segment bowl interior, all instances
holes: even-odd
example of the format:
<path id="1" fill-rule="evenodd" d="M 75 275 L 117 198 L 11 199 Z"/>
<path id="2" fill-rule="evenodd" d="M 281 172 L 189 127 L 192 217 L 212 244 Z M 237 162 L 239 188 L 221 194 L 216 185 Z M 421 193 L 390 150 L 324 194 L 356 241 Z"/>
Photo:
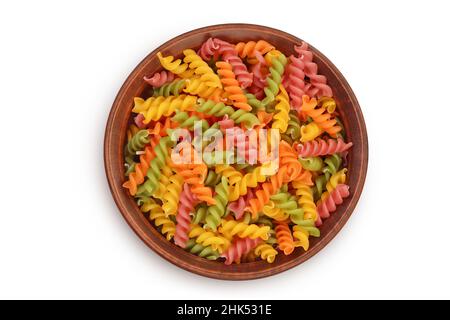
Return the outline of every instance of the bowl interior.
<path id="1" fill-rule="evenodd" d="M 348 182 L 351 194 L 331 217 L 323 222 L 320 238 L 312 238 L 309 251 L 305 252 L 299 249 L 289 256 L 278 255 L 275 263 L 269 264 L 263 261 L 227 266 L 219 262 L 206 260 L 186 252 L 165 239 L 142 214 L 133 199 L 122 186 L 124 179 L 123 156 L 123 147 L 133 104 L 133 98 L 137 96 L 146 97 L 149 93 L 149 87 L 143 80 L 144 76 L 161 70 L 156 54 L 159 50 L 165 55 L 181 56 L 182 50 L 187 48 L 198 49 L 202 43 L 210 37 L 217 37 L 227 41 L 234 42 L 264 39 L 271 43 L 287 55 L 294 54 L 294 46 L 302 43 L 299 38 L 278 30 L 260 26 L 240 24 L 229 24 L 208 27 L 192 31 L 177 37 L 164 44 L 148 55 L 129 76 L 118 94 L 112 108 L 107 126 L 105 140 L 105 165 L 109 183 L 114 199 L 127 222 L 144 242 L 160 255 L 178 266 L 201 275 L 220 279 L 239 280 L 260 278 L 284 271 L 303 262 L 318 252 L 335 236 L 349 218 L 360 196 L 366 175 L 368 154 L 367 137 L 364 121 L 358 102 L 346 80 L 333 64 L 322 54 L 310 45 L 310 49 L 314 54 L 314 61 L 318 64 L 319 72 L 327 77 L 329 84 L 333 90 L 339 113 L 347 135 L 347 140 L 354 143 L 348 158 Z"/>

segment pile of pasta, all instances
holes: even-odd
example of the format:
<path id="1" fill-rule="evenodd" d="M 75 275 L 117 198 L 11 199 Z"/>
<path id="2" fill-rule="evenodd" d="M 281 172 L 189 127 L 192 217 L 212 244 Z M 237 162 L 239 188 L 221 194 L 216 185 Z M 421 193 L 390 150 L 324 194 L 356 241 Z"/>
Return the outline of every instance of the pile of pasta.
<path id="1" fill-rule="evenodd" d="M 298 250 L 309 250 L 311 237 L 320 237 L 320 226 L 350 194 L 347 179 L 346 158 L 352 143 L 347 141 L 332 91 L 325 76 L 320 74 L 312 52 L 304 42 L 294 47 L 294 54 L 287 56 L 265 40 L 242 42 L 235 44 L 216 38 L 209 38 L 197 51 L 185 49 L 178 58 L 160 53 L 156 54 L 163 70 L 143 79 L 149 86 L 145 98 L 135 97 L 124 153 L 126 174 L 124 186 L 144 213 L 167 240 L 195 255 L 227 264 L 250 262 L 261 259 L 273 264 L 279 254 L 289 255 Z M 177 142 L 185 145 L 187 152 L 194 152 L 193 145 L 186 141 L 172 141 L 170 134 L 175 128 L 183 128 L 192 132 L 199 121 L 205 135 L 211 130 L 239 129 L 244 130 L 279 129 L 279 167 L 275 174 L 265 176 L 263 168 L 271 163 L 219 163 L 203 161 L 199 163 L 175 163 L 170 157 Z"/>

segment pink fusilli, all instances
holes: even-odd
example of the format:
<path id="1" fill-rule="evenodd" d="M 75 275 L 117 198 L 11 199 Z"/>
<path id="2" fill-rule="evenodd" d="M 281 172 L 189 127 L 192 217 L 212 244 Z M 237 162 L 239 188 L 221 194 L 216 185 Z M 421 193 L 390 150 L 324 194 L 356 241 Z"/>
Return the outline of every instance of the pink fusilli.
<path id="1" fill-rule="evenodd" d="M 227 146 L 227 151 L 232 151 L 232 146 L 237 149 L 237 157 L 241 160 L 246 160 L 244 162 L 252 165 L 257 163 L 258 157 L 258 145 L 256 139 L 252 139 L 250 135 L 246 134 L 243 130 L 237 127 L 227 128 L 227 139 L 233 140 L 233 145 Z"/>
<path id="2" fill-rule="evenodd" d="M 318 217 L 316 221 L 316 226 L 320 226 L 322 223 L 322 219 L 330 218 L 330 213 L 336 211 L 338 205 L 342 204 L 344 199 L 349 196 L 349 186 L 345 184 L 338 184 L 334 190 L 323 200 L 319 200 L 317 205 Z"/>
<path id="3" fill-rule="evenodd" d="M 160 87 L 165 84 L 174 80 L 176 76 L 172 73 L 164 70 L 164 71 L 159 72 L 155 73 L 152 77 L 149 77 L 145 76 L 144 79 L 148 84 L 156 88 Z"/>
<path id="4" fill-rule="evenodd" d="M 245 207 L 246 209 L 246 204 L 244 196 L 242 196 L 237 200 L 228 204 L 228 208 L 232 213 L 233 211 L 236 220 L 239 220 L 244 215 Z"/>
<path id="5" fill-rule="evenodd" d="M 246 66 L 243 62 L 235 48 L 235 46 L 225 41 L 218 39 L 214 39 L 214 44 L 218 45 L 217 53 L 222 56 L 223 60 L 231 64 L 234 73 L 240 85 L 243 89 L 248 88 L 253 82 L 253 74 L 249 72 Z"/>
<path id="6" fill-rule="evenodd" d="M 197 201 L 196 197 L 192 192 L 188 184 L 185 183 L 183 186 L 183 190 L 180 195 L 179 200 L 179 206 L 178 213 L 176 217 L 176 227 L 174 239 L 175 244 L 183 248 L 186 246 L 186 243 L 189 239 L 188 234 L 190 230 L 191 218 L 190 214 L 194 211 L 194 207 Z"/>
<path id="7" fill-rule="evenodd" d="M 301 144 L 296 144 L 295 148 L 298 153 L 300 157 L 313 157 L 329 155 L 337 153 L 341 153 L 349 149 L 353 144 L 351 143 L 345 143 L 342 138 L 323 140 L 325 139 L 318 139 Z"/>
<path id="8" fill-rule="evenodd" d="M 212 38 L 208 38 L 202 45 L 197 54 L 201 56 L 203 60 L 208 61 L 214 56 L 217 54 L 217 50 L 219 49 L 219 45 L 215 43 L 214 39 Z"/>
<path id="9" fill-rule="evenodd" d="M 331 87 L 327 85 L 327 80 L 325 76 L 318 74 L 318 68 L 317 64 L 313 62 L 313 53 L 308 50 L 308 43 L 302 42 L 301 46 L 295 46 L 294 48 L 297 53 L 304 64 L 304 72 L 306 76 L 310 79 L 311 87 L 307 90 L 307 94 L 311 97 L 315 97 L 319 98 L 323 96 L 332 97 L 333 95 Z"/>
<path id="10" fill-rule="evenodd" d="M 292 108 L 299 111 L 302 104 L 302 96 L 307 93 L 311 86 L 305 82 L 305 74 L 304 70 L 305 68 L 305 64 L 301 57 L 296 57 L 292 55 L 289 58 L 290 62 L 286 69 L 287 76 L 284 83 L 289 94 L 291 100 L 291 104 Z"/>
<path id="11" fill-rule="evenodd" d="M 230 120 L 228 115 L 225 115 L 222 120 L 221 120 L 217 122 L 219 125 L 221 131 L 223 132 L 227 129 L 233 128 L 235 125 L 234 119 L 233 121 L 231 118 Z"/>
<path id="12" fill-rule="evenodd" d="M 264 91 L 263 91 L 266 86 L 266 81 L 268 74 L 267 64 L 264 58 L 261 53 L 257 52 L 256 51 L 255 55 L 257 63 L 256 63 L 251 66 L 251 70 L 253 74 L 253 84 L 249 88 L 249 92 L 255 95 L 257 99 L 262 99 L 264 96 Z"/>
<path id="13" fill-rule="evenodd" d="M 246 238 L 237 238 L 234 242 L 221 256 L 226 259 L 224 264 L 229 265 L 233 263 L 240 263 L 240 258 L 244 255 L 248 253 L 263 241 L 259 238 L 254 239 Z"/>
<path id="14" fill-rule="evenodd" d="M 139 115 L 135 116 L 134 121 L 136 125 L 139 129 L 142 129 L 147 128 L 148 125 L 144 123 L 144 120 L 145 118 L 143 114 L 137 114 Z"/>
<path id="15" fill-rule="evenodd" d="M 234 213 L 235 219 L 237 220 L 241 219 L 246 211 L 245 209 L 249 207 L 250 205 L 250 200 L 255 198 L 255 194 L 251 188 L 249 188 L 246 195 L 240 196 L 238 200 L 233 202 L 229 203 L 228 207 L 230 211 Z"/>

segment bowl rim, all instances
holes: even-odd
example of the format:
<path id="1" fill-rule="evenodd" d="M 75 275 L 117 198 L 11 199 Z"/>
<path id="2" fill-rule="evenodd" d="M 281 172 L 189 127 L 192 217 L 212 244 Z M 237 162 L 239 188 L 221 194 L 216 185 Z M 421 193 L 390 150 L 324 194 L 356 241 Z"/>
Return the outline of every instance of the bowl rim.
<path id="1" fill-rule="evenodd" d="M 351 192 L 350 202 L 340 218 L 332 227 L 326 236 L 321 236 L 316 244 L 305 253 L 274 268 L 270 268 L 260 271 L 251 271 L 251 263 L 248 271 L 243 271 L 238 274 L 226 273 L 205 268 L 189 265 L 168 250 L 160 248 L 152 238 L 137 224 L 121 202 L 120 194 L 116 189 L 123 187 L 114 183 L 110 148 L 113 143 L 112 127 L 121 98 L 132 83 L 133 77 L 150 58 L 163 48 L 170 46 L 186 36 L 192 36 L 199 33 L 237 28 L 261 30 L 272 32 L 300 43 L 301 39 L 284 31 L 262 25 L 241 23 L 227 23 L 201 27 L 181 34 L 165 42 L 145 56 L 143 60 L 132 70 L 122 85 L 113 103 L 107 120 L 104 139 L 104 165 L 109 187 L 115 203 L 126 222 L 141 240 L 155 252 L 166 260 L 183 269 L 205 277 L 223 280 L 249 280 L 258 279 L 281 273 L 301 264 L 309 259 L 323 249 L 340 231 L 353 213 L 362 193 L 368 169 L 369 150 L 367 130 L 361 108 L 355 95 L 349 84 L 343 75 L 329 59 L 313 46 L 309 45 L 315 56 L 319 56 L 322 61 L 341 83 L 352 103 L 356 117 L 361 129 L 359 132 L 362 146 L 358 184 Z"/>

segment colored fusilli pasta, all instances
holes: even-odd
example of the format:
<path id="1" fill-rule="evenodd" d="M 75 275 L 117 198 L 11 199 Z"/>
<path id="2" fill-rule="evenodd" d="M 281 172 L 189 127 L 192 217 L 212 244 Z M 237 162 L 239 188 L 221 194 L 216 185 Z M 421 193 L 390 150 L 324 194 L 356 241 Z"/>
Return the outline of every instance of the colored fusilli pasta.
<path id="1" fill-rule="evenodd" d="M 202 45 L 166 56 L 159 51 L 156 55 L 161 68 L 140 81 L 146 85 L 140 97 L 134 97 L 130 119 L 123 145 L 124 188 L 135 200 L 147 220 L 171 243 L 200 258 L 226 264 L 256 262 L 274 263 L 282 256 L 309 250 L 312 245 L 311 237 L 320 237 L 320 227 L 324 222 L 350 194 L 347 182 L 347 162 L 353 158 L 347 156 L 352 150 L 351 134 L 346 135 L 339 117 L 343 112 L 340 100 L 335 98 L 325 76 L 321 75 L 313 53 L 304 42 L 286 52 L 262 39 L 236 43 L 232 43 L 218 38 L 209 38 Z"/>

